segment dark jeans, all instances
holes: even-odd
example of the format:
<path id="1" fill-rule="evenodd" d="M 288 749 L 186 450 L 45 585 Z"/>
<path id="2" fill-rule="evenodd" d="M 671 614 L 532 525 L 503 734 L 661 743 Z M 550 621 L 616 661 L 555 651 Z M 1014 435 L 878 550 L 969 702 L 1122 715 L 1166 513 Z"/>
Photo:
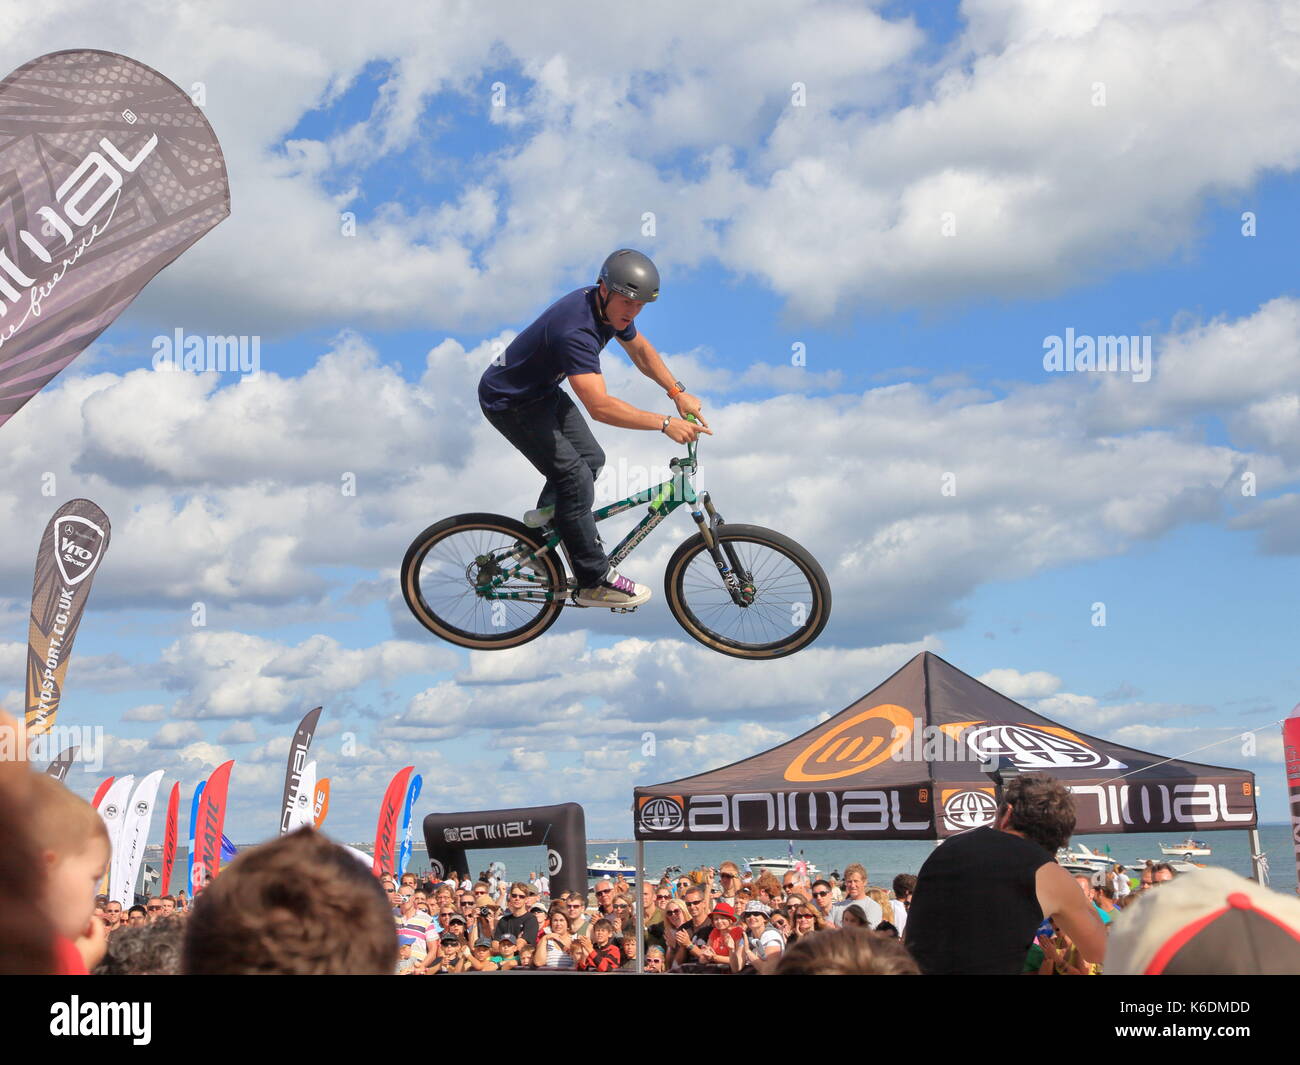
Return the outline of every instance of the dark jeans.
<path id="1" fill-rule="evenodd" d="M 593 587 L 601 582 L 609 569 L 607 558 L 599 543 L 592 513 L 595 478 L 605 463 L 605 455 L 576 405 L 566 392 L 557 388 L 553 393 L 530 403 L 505 411 L 482 410 L 487 420 L 547 478 L 536 507 L 556 506 L 554 524 L 568 550 L 579 588 Z"/>

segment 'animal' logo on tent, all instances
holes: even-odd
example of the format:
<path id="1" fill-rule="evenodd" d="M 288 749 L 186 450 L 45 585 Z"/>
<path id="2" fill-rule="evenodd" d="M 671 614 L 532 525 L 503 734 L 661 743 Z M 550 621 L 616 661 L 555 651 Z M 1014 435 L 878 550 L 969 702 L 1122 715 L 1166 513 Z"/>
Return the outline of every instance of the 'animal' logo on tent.
<path id="1" fill-rule="evenodd" d="M 996 813 L 996 803 L 992 789 L 948 789 L 941 792 L 942 814 L 945 829 L 960 832 L 992 824 Z"/>
<path id="2" fill-rule="evenodd" d="M 641 811 L 641 825 L 645 831 L 676 831 L 682 828 L 684 821 L 683 807 L 681 797 L 656 797 L 643 800 Z"/>
<path id="3" fill-rule="evenodd" d="M 1018 769 L 1029 770 L 1099 768 L 1124 769 L 1126 765 L 1099 752 L 1077 735 L 1057 726 L 972 721 L 941 725 L 941 729 L 951 735 L 961 734 L 971 749 L 987 761 L 1007 756 Z"/>
<path id="4" fill-rule="evenodd" d="M 880 704 L 853 716 L 820 735 L 792 760 L 784 774 L 786 780 L 794 782 L 808 782 L 838 779 L 864 772 L 889 759 L 909 743 L 915 724 L 913 713 L 895 704 Z"/>

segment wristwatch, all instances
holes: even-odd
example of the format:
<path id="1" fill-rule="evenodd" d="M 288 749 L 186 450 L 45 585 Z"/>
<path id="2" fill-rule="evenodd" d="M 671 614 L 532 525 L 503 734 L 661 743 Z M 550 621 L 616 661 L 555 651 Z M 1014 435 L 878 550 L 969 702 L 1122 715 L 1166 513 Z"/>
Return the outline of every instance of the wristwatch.
<path id="1" fill-rule="evenodd" d="M 661 425 L 660 432 L 665 432 L 671 420 L 671 415 L 665 415 L 665 416 Z"/>
<path id="2" fill-rule="evenodd" d="M 674 381 L 672 388 L 667 391 L 667 397 L 672 398 L 678 394 L 686 391 L 686 387 L 679 381 Z"/>

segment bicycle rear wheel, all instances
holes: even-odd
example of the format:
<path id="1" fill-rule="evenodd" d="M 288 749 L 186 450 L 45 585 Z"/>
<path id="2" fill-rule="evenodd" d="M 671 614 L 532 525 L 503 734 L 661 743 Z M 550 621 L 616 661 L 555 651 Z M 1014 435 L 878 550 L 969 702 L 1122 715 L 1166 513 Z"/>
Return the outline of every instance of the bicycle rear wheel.
<path id="1" fill-rule="evenodd" d="M 463 647 L 474 649 L 502 649 L 527 643 L 544 633 L 559 616 L 566 587 L 564 570 L 549 551 L 496 589 L 498 594 L 552 592 L 556 597 L 548 600 L 534 599 L 486 598 L 475 589 L 502 571 L 501 567 L 522 545 L 533 551 L 544 546 L 536 531 L 511 518 L 487 513 L 470 513 L 447 518 L 427 528 L 411 543 L 401 566 L 401 584 L 405 600 L 415 618 L 436 636 Z"/>
<path id="2" fill-rule="evenodd" d="M 732 599 L 700 532 L 683 543 L 670 559 L 665 574 L 665 592 L 669 608 L 680 624 L 696 640 L 724 654 L 749 659 L 772 659 L 789 655 L 808 645 L 821 633 L 829 618 L 831 602 L 830 584 L 816 559 L 797 543 L 780 533 L 754 526 L 726 524 L 712 530 L 725 554 L 743 569 L 749 604 L 741 607 Z"/>

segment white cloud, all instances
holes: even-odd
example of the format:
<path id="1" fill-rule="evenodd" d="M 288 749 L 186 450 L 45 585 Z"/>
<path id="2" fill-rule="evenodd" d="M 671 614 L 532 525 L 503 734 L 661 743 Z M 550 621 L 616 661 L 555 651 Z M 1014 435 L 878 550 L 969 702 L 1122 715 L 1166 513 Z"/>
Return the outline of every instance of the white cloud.
<path id="1" fill-rule="evenodd" d="M 166 714 L 166 707 L 161 704 L 145 704 L 128 709 L 121 715 L 121 720 L 125 722 L 152 722 L 165 720 Z"/>
<path id="2" fill-rule="evenodd" d="M 315 7 L 288 0 L 272 9 L 161 10 L 125 26 L 87 2 L 66 4 L 55 22 L 46 11 L 10 15 L 9 67 L 65 44 L 58 27 L 72 23 L 182 81 L 202 80 L 238 194 L 235 213 L 141 297 L 140 313 L 169 309 L 215 333 L 233 306 L 252 331 L 313 326 L 325 317 L 385 326 L 480 327 L 528 313 L 538 292 L 583 280 L 647 209 L 661 216 L 655 246 L 672 282 L 703 261 L 718 260 L 738 279 L 758 278 L 804 315 L 829 316 L 850 304 L 907 305 L 989 293 L 1022 295 L 1168 252 L 1192 240 L 1195 216 L 1210 192 L 1248 187 L 1264 172 L 1298 165 L 1300 126 L 1289 105 L 1300 82 L 1293 56 L 1299 29 L 1287 3 L 1095 3 L 1064 13 L 1038 0 L 964 3 L 968 31 L 931 66 L 914 60 L 926 41 L 912 19 L 816 0 L 748 4 L 741 36 L 731 11 L 666 1 L 650 22 L 616 14 L 594 21 L 582 4 L 433 5 L 415 23 L 395 0 L 314 20 Z M 354 88 L 363 107 L 369 87 L 360 77 L 376 61 L 388 64 L 368 116 L 321 139 L 290 135 L 303 116 Z M 366 200 L 368 168 L 400 154 L 412 177 L 449 191 L 428 206 Z M 473 159 L 445 150 L 439 136 L 449 109 L 503 138 Z M 507 107 L 494 109 L 483 71 L 501 71 Z M 355 237 L 341 236 L 339 214 L 350 207 L 363 215 Z M 957 217 L 957 236 L 941 236 L 941 215 Z M 806 106 L 795 106 L 794 84 L 806 87 Z M 1092 103 L 1098 82 L 1105 85 L 1105 107 Z"/>
<path id="3" fill-rule="evenodd" d="M 981 675 L 976 679 L 1012 699 L 1019 700 L 1029 698 L 1049 696 L 1059 690 L 1061 683 L 1060 678 L 1043 671 L 1023 673 L 1013 669 L 995 669 Z"/>

